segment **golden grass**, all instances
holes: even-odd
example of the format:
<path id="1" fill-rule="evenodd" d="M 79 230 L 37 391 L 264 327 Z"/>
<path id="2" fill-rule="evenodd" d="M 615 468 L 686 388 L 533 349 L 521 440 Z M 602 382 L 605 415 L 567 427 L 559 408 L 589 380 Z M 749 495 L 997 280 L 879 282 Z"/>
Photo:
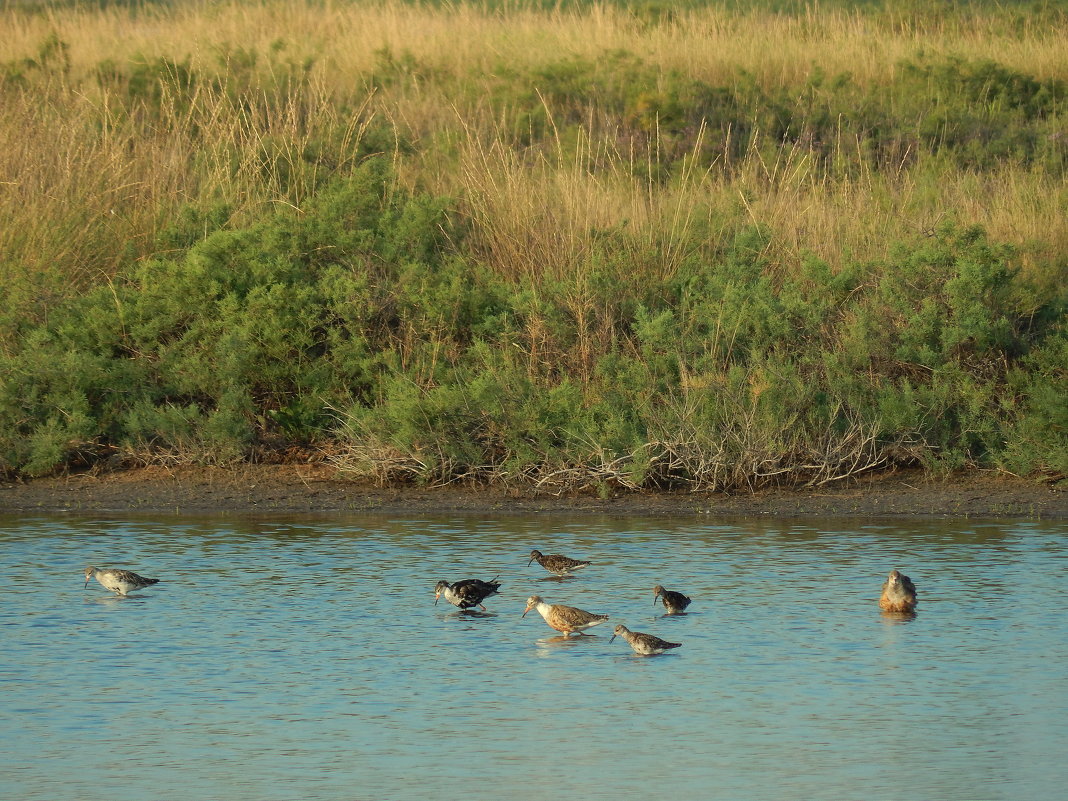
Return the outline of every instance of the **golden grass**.
<path id="1" fill-rule="evenodd" d="M 725 80 L 736 67 L 742 66 L 769 83 L 795 81 L 817 66 L 830 75 L 848 71 L 861 83 L 886 81 L 899 60 L 915 56 L 918 50 L 994 60 L 1041 78 L 1068 78 L 1068 60 L 1064 59 L 1066 31 L 1043 23 L 1017 30 L 994 15 L 956 16 L 938 25 L 894 21 L 889 17 L 830 10 L 795 16 L 762 12 L 736 13 L 710 7 L 681 14 L 674 23 L 649 27 L 618 6 L 593 4 L 587 10 L 495 12 L 464 4 L 432 9 L 395 1 L 312 4 L 299 0 L 266 0 L 262 2 L 186 2 L 168 6 L 144 6 L 134 14 L 120 7 L 53 10 L 32 16 L 16 10 L 0 11 L 5 36 L 0 39 L 0 63 L 34 56 L 44 38 L 55 32 L 68 46 L 73 71 L 86 72 L 103 59 L 166 56 L 179 60 L 190 56 L 195 67 L 215 67 L 219 54 L 235 47 L 263 53 L 275 42 L 284 42 L 298 54 L 321 58 L 320 66 L 341 89 L 351 76 L 373 67 L 377 49 L 411 53 L 416 60 L 459 75 L 501 65 L 528 66 L 567 56 L 596 59 L 610 50 L 626 50 L 663 67 L 714 82 Z"/>
<path id="2" fill-rule="evenodd" d="M 137 9 L 59 9 L 31 15 L 16 9 L 0 10 L 0 65 L 32 60 L 50 35 L 65 43 L 69 69 L 50 91 L 9 101 L 0 122 L 0 245 L 26 268 L 57 264 L 77 278 L 112 271 L 127 250 L 148 242 L 181 203 L 213 198 L 233 203 L 294 202 L 293 189 L 263 179 L 263 142 L 286 141 L 295 164 L 303 144 L 323 130 L 349 125 L 352 143 L 372 112 L 416 143 L 417 152 L 399 171 L 403 181 L 457 197 L 477 225 L 478 246 L 497 270 L 515 276 L 568 273 L 583 261 L 601 231 L 624 229 L 639 243 L 665 242 L 661 261 L 645 269 L 669 274 L 682 255 L 669 245 L 696 230 L 716 230 L 717 220 L 741 212 L 776 232 L 776 260 L 787 266 L 809 251 L 834 261 L 844 254 L 867 258 L 884 256 L 888 243 L 926 231 L 947 214 L 986 225 L 994 238 L 1026 245 L 1032 254 L 1068 253 L 1066 189 L 1040 172 L 1005 167 L 982 175 L 953 172 L 934 179 L 922 156 L 896 172 L 865 173 L 831 181 L 814 169 L 802 151 L 784 151 L 770 164 L 753 147 L 739 163 L 716 162 L 664 185 L 645 179 L 635 163 L 653 158 L 646 152 L 626 152 L 590 121 L 576 146 L 529 154 L 511 145 L 499 129 L 503 112 L 485 99 L 501 69 L 529 70 L 565 58 L 599 59 L 611 51 L 627 51 L 666 73 L 672 70 L 715 85 L 731 83 L 743 69 L 767 88 L 801 83 L 815 68 L 830 76 L 848 71 L 859 84 L 889 82 L 901 61 L 924 53 L 986 58 L 1041 78 L 1068 79 L 1068 30 L 1044 24 L 1013 26 L 997 15 L 979 12 L 921 20 L 889 10 L 877 15 L 813 9 L 798 16 L 706 9 L 680 14 L 673 22 L 654 26 L 609 3 L 578 11 L 488 11 L 464 4 L 429 9 L 396 1 L 312 4 L 297 0 L 191 2 Z M 128 119 L 100 127 L 115 99 L 88 77 L 104 60 L 127 63 L 164 57 L 222 77 L 250 53 L 257 81 L 268 81 L 274 71 L 307 61 L 312 65 L 299 94 L 253 113 L 222 93 L 201 87 L 188 109 L 177 105 L 161 127 L 140 127 Z M 377 91 L 365 114 L 369 80 L 387 50 L 398 58 L 408 53 L 418 69 Z M 457 159 L 451 163 L 427 146 L 439 139 Z"/>

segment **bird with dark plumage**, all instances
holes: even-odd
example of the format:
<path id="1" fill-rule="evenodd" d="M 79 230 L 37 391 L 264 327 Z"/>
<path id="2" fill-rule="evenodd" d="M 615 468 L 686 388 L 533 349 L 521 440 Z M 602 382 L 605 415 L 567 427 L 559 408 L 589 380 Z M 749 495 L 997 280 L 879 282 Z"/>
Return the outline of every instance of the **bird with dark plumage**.
<path id="1" fill-rule="evenodd" d="M 617 625 L 609 642 L 612 642 L 617 635 L 627 641 L 636 654 L 643 655 L 661 654 L 670 649 L 681 647 L 681 643 L 668 642 L 650 634 L 630 631 L 625 625 Z"/>
<path id="2" fill-rule="evenodd" d="M 879 603 L 881 609 L 888 612 L 914 612 L 917 602 L 917 594 L 915 586 L 911 579 L 894 568 L 883 585 Z"/>
<path id="3" fill-rule="evenodd" d="M 159 583 L 159 579 L 145 578 L 131 571 L 111 568 L 98 568 L 90 566 L 84 570 L 85 582 L 85 588 L 94 576 L 103 587 L 121 596 L 126 596 L 129 592 L 147 587 Z"/>
<path id="4" fill-rule="evenodd" d="M 502 583 L 494 580 L 488 582 L 478 579 L 465 579 L 452 584 L 442 580 L 437 582 L 435 589 L 435 606 L 443 594 L 449 603 L 463 610 L 477 606 L 484 611 L 486 611 L 483 601 L 490 596 L 497 593 Z"/>
<path id="5" fill-rule="evenodd" d="M 590 561 L 579 560 L 558 554 L 543 555 L 539 550 L 533 550 L 528 561 L 528 566 L 534 561 L 549 572 L 559 576 L 569 575 L 574 571 L 590 565 Z"/>
<path id="6" fill-rule="evenodd" d="M 660 585 L 656 585 L 653 589 L 654 595 L 654 607 L 659 596 L 668 614 L 679 614 L 684 613 L 685 609 L 690 605 L 691 599 L 685 595 L 679 592 L 667 590 Z"/>

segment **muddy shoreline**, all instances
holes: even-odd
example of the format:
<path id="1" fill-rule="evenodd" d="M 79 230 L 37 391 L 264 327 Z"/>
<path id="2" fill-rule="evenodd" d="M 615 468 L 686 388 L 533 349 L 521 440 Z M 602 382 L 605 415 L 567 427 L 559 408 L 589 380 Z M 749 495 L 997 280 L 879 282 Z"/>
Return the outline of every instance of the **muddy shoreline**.
<path id="1" fill-rule="evenodd" d="M 1012 477 L 990 472 L 969 472 L 942 479 L 917 472 L 900 472 L 803 490 L 774 490 L 732 495 L 687 493 L 620 493 L 613 497 L 567 496 L 470 487 L 418 488 L 378 488 L 341 479 L 332 468 L 322 465 L 247 465 L 236 467 L 152 467 L 101 473 L 86 473 L 21 482 L 0 483 L 0 513 L 122 513 L 260 515 L 331 515 L 373 512 L 395 514 L 527 514 L 560 513 L 622 516 L 705 517 L 861 517 L 1068 519 L 1068 481 L 1053 483 Z"/>

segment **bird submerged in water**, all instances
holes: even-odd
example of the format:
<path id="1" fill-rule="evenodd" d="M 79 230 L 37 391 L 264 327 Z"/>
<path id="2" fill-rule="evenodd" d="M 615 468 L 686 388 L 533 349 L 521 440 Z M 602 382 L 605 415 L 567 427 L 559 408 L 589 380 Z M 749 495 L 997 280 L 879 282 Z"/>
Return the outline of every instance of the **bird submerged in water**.
<path id="1" fill-rule="evenodd" d="M 543 555 L 539 550 L 532 550 L 528 566 L 534 561 L 548 571 L 559 576 L 569 575 L 574 571 L 590 565 L 590 561 L 579 560 L 558 554 Z"/>
<path id="2" fill-rule="evenodd" d="M 488 582 L 478 579 L 465 579 L 452 584 L 442 580 L 437 582 L 435 589 L 435 605 L 443 594 L 449 603 L 463 610 L 477 606 L 484 611 L 486 611 L 483 601 L 490 596 L 497 593 L 502 583 L 494 580 Z"/>
<path id="3" fill-rule="evenodd" d="M 670 649 L 681 647 L 681 643 L 669 642 L 647 633 L 633 632 L 623 625 L 617 625 L 609 642 L 619 636 L 626 640 L 636 654 L 649 655 L 660 654 Z"/>
<path id="4" fill-rule="evenodd" d="M 654 607 L 659 597 L 668 613 L 673 615 L 684 613 L 685 609 L 690 605 L 691 599 L 687 596 L 679 592 L 667 590 L 660 585 L 656 585 L 653 589 L 654 595 Z"/>
<path id="5" fill-rule="evenodd" d="M 105 588 L 121 596 L 126 596 L 129 592 L 147 587 L 159 583 L 159 579 L 145 578 L 131 571 L 111 568 L 98 568 L 90 566 L 84 570 L 85 582 L 85 588 L 93 576 Z"/>
<path id="6" fill-rule="evenodd" d="M 889 612 L 904 612 L 909 613 L 914 612 L 917 602 L 917 594 L 915 586 L 909 577 L 894 568 L 883 585 L 879 605 L 882 610 Z"/>
<path id="7" fill-rule="evenodd" d="M 609 619 L 609 615 L 597 614 L 573 607 L 563 605 L 546 603 L 540 596 L 535 595 L 528 598 L 522 618 L 532 609 L 536 609 L 550 627 L 565 634 L 565 638 L 574 632 L 582 633 L 586 629 L 604 623 Z"/>

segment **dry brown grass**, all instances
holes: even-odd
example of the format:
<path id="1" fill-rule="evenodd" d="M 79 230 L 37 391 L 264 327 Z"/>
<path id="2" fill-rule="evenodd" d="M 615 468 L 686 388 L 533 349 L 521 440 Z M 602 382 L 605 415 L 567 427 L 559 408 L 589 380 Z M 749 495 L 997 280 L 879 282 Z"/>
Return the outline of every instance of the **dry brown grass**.
<path id="1" fill-rule="evenodd" d="M 776 232 L 776 259 L 787 265 L 809 251 L 833 261 L 842 254 L 881 257 L 888 242 L 927 230 L 948 213 L 986 225 L 994 238 L 1019 243 L 1046 254 L 1068 251 L 1066 189 L 1041 173 L 1008 166 L 985 174 L 938 174 L 920 158 L 898 172 L 871 172 L 831 181 L 812 168 L 805 152 L 785 150 L 770 164 L 753 147 L 740 163 L 716 162 L 663 186 L 643 178 L 633 162 L 651 158 L 648 152 L 620 152 L 620 145 L 591 124 L 577 146 L 527 154 L 499 134 L 500 112 L 485 101 L 496 70 L 507 67 L 522 71 L 566 57 L 596 60 L 608 51 L 625 50 L 665 72 L 674 70 L 716 85 L 729 84 L 742 68 L 768 88 L 802 82 L 816 68 L 829 75 L 848 71 L 859 84 L 890 81 L 899 62 L 920 52 L 990 59 L 1040 78 L 1068 79 L 1068 31 L 1038 24 L 1017 29 L 983 13 L 920 21 L 903 14 L 866 15 L 815 10 L 800 16 L 701 10 L 681 14 L 671 24 L 651 25 L 613 5 L 595 5 L 584 11 L 485 11 L 466 4 L 430 9 L 399 2 L 312 5 L 298 0 L 258 2 L 194 2 L 138 9 L 60 9 L 38 14 L 1 11 L 0 64 L 32 59 L 49 35 L 65 42 L 69 68 L 47 93 L 8 97 L 0 123 L 0 245 L 30 269 L 57 264 L 77 279 L 113 270 L 124 251 L 149 242 L 179 204 L 212 198 L 242 205 L 294 201 L 293 188 L 262 183 L 263 140 L 288 141 L 295 161 L 304 142 L 324 130 L 352 124 L 352 137 L 372 112 L 416 144 L 417 154 L 401 166 L 401 180 L 460 198 L 479 230 L 479 247 L 496 269 L 508 275 L 566 274 L 582 263 L 599 231 L 624 228 L 636 243 L 668 243 L 651 271 L 669 274 L 682 254 L 671 248 L 696 226 L 715 232 L 716 221 L 741 212 Z M 158 126 L 139 127 L 107 111 L 116 100 L 88 76 L 105 59 L 121 63 L 165 57 L 225 77 L 235 53 L 255 54 L 255 80 L 268 82 L 280 59 L 313 64 L 301 93 L 252 116 L 221 93 L 202 88 L 189 108 L 178 107 Z M 366 108 L 369 80 L 384 51 L 410 55 L 418 70 L 379 90 Z M 445 140 L 456 161 L 446 159 L 432 146 Z"/>
<path id="2" fill-rule="evenodd" d="M 43 39 L 54 32 L 68 45 L 73 74 L 84 73 L 104 58 L 191 57 L 195 67 L 212 66 L 229 47 L 261 52 L 283 40 L 299 56 L 315 56 L 335 88 L 344 90 L 350 76 L 368 71 L 375 63 L 375 51 L 410 52 L 417 61 L 452 73 L 476 72 L 503 64 L 525 67 L 567 55 L 594 59 L 611 50 L 625 49 L 666 69 L 675 69 L 714 83 L 726 81 L 740 65 L 770 84 L 797 81 L 817 66 L 829 74 L 849 72 L 862 83 L 887 81 L 897 61 L 923 51 L 991 59 L 1042 78 L 1068 78 L 1064 30 L 1037 21 L 1034 25 L 1010 26 L 999 16 L 978 11 L 972 16 L 956 16 L 934 23 L 829 10 L 794 16 L 756 12 L 742 14 L 711 8 L 682 13 L 673 24 L 650 26 L 613 4 L 591 5 L 587 10 L 488 12 L 466 4 L 429 9 L 397 1 L 315 5 L 298 0 L 267 0 L 263 3 L 225 2 L 192 2 L 140 8 L 135 15 L 120 7 L 102 9 L 61 9 L 30 15 L 17 11 L 0 11 L 6 36 L 0 39 L 0 62 L 32 57 Z"/>

